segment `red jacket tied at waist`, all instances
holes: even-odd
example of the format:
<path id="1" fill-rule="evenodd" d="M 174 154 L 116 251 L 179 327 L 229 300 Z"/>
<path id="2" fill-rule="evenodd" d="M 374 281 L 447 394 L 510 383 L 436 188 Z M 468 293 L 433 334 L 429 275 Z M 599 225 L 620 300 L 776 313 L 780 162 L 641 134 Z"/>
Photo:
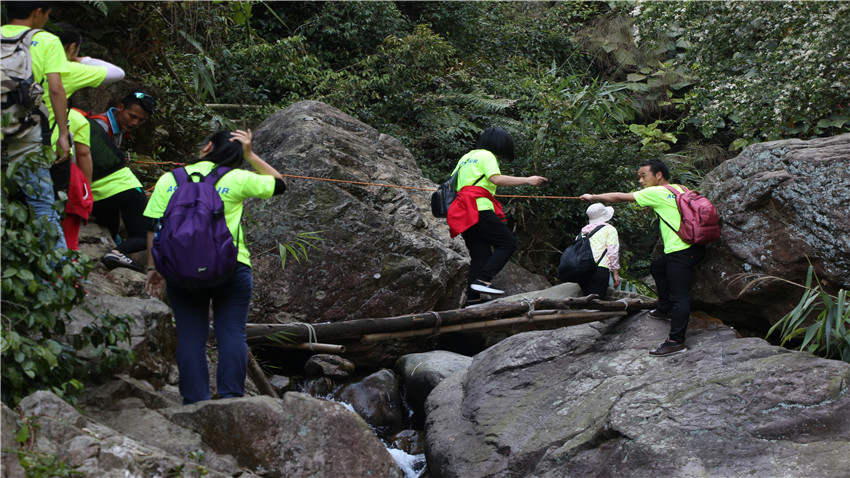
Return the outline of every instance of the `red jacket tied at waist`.
<path id="1" fill-rule="evenodd" d="M 450 228 L 450 236 L 453 238 L 479 222 L 479 213 L 476 200 L 479 198 L 486 198 L 493 202 L 494 206 L 494 211 L 499 218 L 505 221 L 505 216 L 503 212 L 501 204 L 497 201 L 487 189 L 479 186 L 465 186 L 459 190 L 455 199 L 449 208 L 447 215 L 447 222 Z"/>

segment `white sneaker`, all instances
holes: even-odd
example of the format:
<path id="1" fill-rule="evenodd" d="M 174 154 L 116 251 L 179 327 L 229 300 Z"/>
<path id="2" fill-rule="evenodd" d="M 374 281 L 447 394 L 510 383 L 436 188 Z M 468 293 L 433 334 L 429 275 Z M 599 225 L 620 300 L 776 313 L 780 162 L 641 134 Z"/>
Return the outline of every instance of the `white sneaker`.
<path id="1" fill-rule="evenodd" d="M 476 291 L 491 294 L 504 294 L 504 291 L 490 287 L 491 285 L 479 279 L 474 282 L 470 284 L 470 288 Z"/>

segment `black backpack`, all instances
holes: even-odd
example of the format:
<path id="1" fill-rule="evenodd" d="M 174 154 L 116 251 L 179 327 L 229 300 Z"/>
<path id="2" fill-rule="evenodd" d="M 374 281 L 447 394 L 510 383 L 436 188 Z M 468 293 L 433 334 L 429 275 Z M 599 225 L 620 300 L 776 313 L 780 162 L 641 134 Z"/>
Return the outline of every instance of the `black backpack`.
<path id="1" fill-rule="evenodd" d="M 590 242 L 590 238 L 598 231 L 606 225 L 602 224 L 589 233 L 578 235 L 574 243 L 565 249 L 560 259 L 558 271 L 559 280 L 563 282 L 573 282 L 575 283 L 588 278 L 595 270 L 598 265 L 607 253 L 607 247 L 598 261 L 594 260 Z"/>
<path id="2" fill-rule="evenodd" d="M 86 117 L 90 124 L 90 146 L 92 163 L 93 167 L 92 180 L 96 181 L 103 178 L 128 165 L 126 155 L 122 152 L 102 126 L 93 118 L 83 113 Z"/>
<path id="3" fill-rule="evenodd" d="M 432 194 L 431 201 L 431 207 L 433 216 L 437 218 L 446 218 L 450 206 L 457 196 L 457 177 L 460 168 L 446 181 L 440 184 L 437 190 Z M 476 185 L 485 175 L 481 175 L 472 185 Z"/>

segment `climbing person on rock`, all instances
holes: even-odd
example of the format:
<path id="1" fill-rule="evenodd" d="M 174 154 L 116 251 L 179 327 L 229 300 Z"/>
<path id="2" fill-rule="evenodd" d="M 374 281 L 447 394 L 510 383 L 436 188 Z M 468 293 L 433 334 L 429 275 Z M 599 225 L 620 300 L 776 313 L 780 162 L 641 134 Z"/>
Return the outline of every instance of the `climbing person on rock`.
<path id="1" fill-rule="evenodd" d="M 72 108 L 67 113 L 69 130 L 73 137 L 72 153 L 69 161 L 58 161 L 50 170 L 55 192 L 66 191 L 68 195 L 62 227 L 69 250 L 79 250 L 79 231 L 82 221 L 87 220 L 92 208 L 92 198 L 91 189 L 93 168 L 91 159 L 90 142 L 90 124 L 80 111 Z M 66 55 L 68 71 L 61 74 L 66 96 L 69 99 L 76 91 L 88 87 L 96 87 L 113 83 L 122 80 L 125 75 L 123 69 L 103 60 L 79 56 L 82 43 L 82 34 L 74 27 L 65 23 L 56 23 L 52 32 L 60 39 Z M 52 141 L 55 145 L 58 138 L 58 129 L 54 128 Z M 45 104 L 50 104 L 49 96 L 44 95 Z"/>
<path id="2" fill-rule="evenodd" d="M 605 206 L 600 203 L 594 203 L 587 208 L 588 224 L 581 229 L 581 234 L 589 234 L 600 226 L 604 226 L 589 238 L 594 260 L 598 263 L 595 269 L 586 279 L 578 281 L 584 295 L 597 294 L 600 300 L 605 299 L 609 283 L 609 276 L 613 276 L 613 284 L 616 288 L 621 282 L 619 271 L 620 267 L 619 260 L 619 240 L 616 228 L 608 223 L 614 215 L 614 207 Z"/>
<path id="3" fill-rule="evenodd" d="M 499 127 L 489 127 L 481 135 L 474 149 L 461 158 L 452 174 L 457 173 L 457 196 L 448 211 L 447 218 L 451 237 L 462 236 L 471 258 L 464 308 L 485 303 L 480 294 L 501 294 L 505 292 L 492 287 L 491 281 L 503 268 L 517 247 L 516 240 L 507 225 L 501 204 L 494 198 L 497 186 L 511 186 L 526 185 L 539 186 L 548 180 L 543 176 L 518 177 L 502 175 L 499 160 L 513 161 L 515 152 L 515 143 L 509 133 Z"/>
<path id="4" fill-rule="evenodd" d="M 669 338 L 656 349 L 651 351 L 649 355 L 662 356 L 686 350 L 685 335 L 690 317 L 690 288 L 693 269 L 705 257 L 705 245 L 689 245 L 678 236 L 675 229 L 680 226 L 681 218 L 676 201 L 676 196 L 665 186 L 669 185 L 682 193 L 682 186 L 669 184 L 669 167 L 662 160 L 652 159 L 640 165 L 638 172 L 639 182 L 643 189 L 634 193 L 612 192 L 600 194 L 582 194 L 581 199 L 585 201 L 620 202 L 635 202 L 640 206 L 651 207 L 660 218 L 659 226 L 664 248 L 664 254 L 651 262 L 650 271 L 656 283 L 659 305 L 648 313 L 650 317 L 671 320 Z"/>
<path id="5" fill-rule="evenodd" d="M 144 214 L 149 221 L 149 231 L 147 235 L 148 259 L 146 290 L 152 297 L 158 297 L 164 287 L 175 318 L 178 339 L 177 360 L 179 375 L 179 388 L 185 404 L 211 399 L 206 349 L 209 329 L 211 302 L 218 353 L 217 376 L 217 387 L 220 398 L 243 397 L 247 370 L 248 350 L 246 339 L 246 324 L 253 284 L 250 256 L 240 224 L 245 199 L 253 197 L 266 199 L 284 192 L 285 184 L 280 174 L 252 151 L 252 131 L 217 132 L 204 141 L 199 158 L 185 167 L 185 173 L 177 170 L 164 175 L 158 180 Z M 215 184 L 216 190 L 223 203 L 223 216 L 235 249 L 233 253 L 235 265 L 211 287 L 188 287 L 160 274 L 155 261 L 155 241 L 167 240 L 158 236 L 168 225 L 161 222 L 177 189 L 176 173 L 205 177 L 214 174 L 221 175 Z M 188 256 L 207 255 L 209 260 L 218 260 L 218 251 L 185 250 L 177 252 Z M 242 164 L 245 159 L 257 172 L 236 169 Z M 216 170 L 220 167 L 235 168 L 228 171 Z"/>
<path id="6" fill-rule="evenodd" d="M 142 216 L 148 200 L 140 182 L 129 167 L 126 154 L 120 149 L 123 141 L 152 115 L 155 109 L 155 98 L 146 92 L 134 91 L 124 97 L 118 105 L 101 114 L 90 116 L 91 152 L 93 165 L 92 188 L 94 203 L 92 214 L 98 223 L 108 229 L 117 246 L 103 255 L 100 261 L 109 269 L 123 267 L 140 272 L 144 271 L 127 254 L 146 250 L 147 220 Z M 119 235 L 120 224 L 123 219 L 128 238 L 122 239 Z"/>

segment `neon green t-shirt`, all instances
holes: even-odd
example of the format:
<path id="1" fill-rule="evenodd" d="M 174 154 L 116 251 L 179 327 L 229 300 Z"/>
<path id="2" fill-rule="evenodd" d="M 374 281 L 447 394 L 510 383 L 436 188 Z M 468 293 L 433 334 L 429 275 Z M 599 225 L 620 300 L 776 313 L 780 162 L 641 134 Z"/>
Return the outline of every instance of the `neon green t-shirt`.
<path id="1" fill-rule="evenodd" d="M 68 113 L 68 128 L 69 132 L 72 136 L 72 157 L 76 157 L 75 144 L 80 143 L 90 147 L 90 123 L 78 110 L 72 109 Z M 55 144 L 58 139 L 59 133 L 58 128 L 53 128 L 51 139 L 52 144 Z"/>
<path id="2" fill-rule="evenodd" d="M 103 66 L 88 65 L 73 61 L 67 63 L 68 71 L 61 74 L 63 84 L 67 98 L 80 89 L 87 87 L 96 87 L 100 85 L 106 77 L 107 72 L 107 68 Z M 53 112 L 48 94 L 46 90 L 43 99 L 50 113 L 50 123 L 54 123 Z"/>
<path id="3" fill-rule="evenodd" d="M 91 186 L 94 202 L 105 199 L 130 189 L 137 189 L 142 190 L 143 186 L 129 167 L 124 167 L 114 172 L 109 175 L 94 181 Z"/>
<path id="4" fill-rule="evenodd" d="M 676 202 L 675 195 L 664 186 L 652 186 L 633 193 L 636 203 L 641 206 L 646 207 L 652 207 L 657 214 L 662 218 L 671 226 L 677 230 L 680 226 L 681 218 Z M 691 245 L 685 242 L 677 235 L 676 231 L 663 222 L 660 222 L 660 230 L 664 246 L 664 253 L 667 254 L 689 248 Z M 680 185 L 675 185 L 671 184 L 671 186 L 681 192 L 685 192 Z"/>
<path id="5" fill-rule="evenodd" d="M 244 239 L 244 234 L 240 226 L 243 209 L 243 200 L 252 197 L 267 199 L 273 195 L 275 188 L 275 177 L 240 169 L 234 169 L 227 173 L 218 181 L 217 188 L 224 204 L 225 217 L 228 228 L 233 236 L 238 250 L 237 261 L 250 266 L 250 254 Z M 167 173 L 158 180 L 143 215 L 153 219 L 158 219 L 162 217 L 176 185 L 176 181 L 173 174 Z M 214 168 L 215 164 L 209 161 L 202 161 L 185 167 L 189 174 L 196 172 L 206 175 Z"/>
<path id="6" fill-rule="evenodd" d="M 497 187 L 488 179 L 494 175 L 501 175 L 500 170 L 496 156 L 487 150 L 479 149 L 469 152 L 461 158 L 452 173 L 458 170 L 457 187 L 459 191 L 463 187 L 473 185 L 483 187 L 495 196 Z M 494 210 L 493 202 L 486 198 L 477 198 L 478 211 L 490 210 Z M 483 174 L 483 178 L 479 179 Z"/>

